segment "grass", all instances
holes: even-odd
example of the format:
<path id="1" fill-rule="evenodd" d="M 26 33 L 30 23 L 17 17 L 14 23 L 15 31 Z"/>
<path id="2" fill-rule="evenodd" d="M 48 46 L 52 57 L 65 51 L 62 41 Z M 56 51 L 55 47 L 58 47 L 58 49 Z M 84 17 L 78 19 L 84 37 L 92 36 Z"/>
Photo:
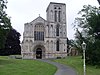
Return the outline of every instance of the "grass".
<path id="1" fill-rule="evenodd" d="M 48 64 L 44 62 L 42 62 L 35 60 L 25 60 L 11 59 L 7 57 L 2 56 L 4 57 L 0 56 L 0 75 L 54 75 L 55 71 L 56 71 L 56 67 L 55 67 L 52 65 Z"/>
<path id="2" fill-rule="evenodd" d="M 78 73 L 78 75 L 83 75 L 83 61 L 80 56 L 73 56 L 71 57 L 72 56 L 68 57 L 65 59 L 58 59 L 53 61 L 61 63 L 67 65 L 68 65 L 74 68 Z M 95 66 L 86 65 L 86 75 L 100 75 L 100 68 L 96 69 Z"/>

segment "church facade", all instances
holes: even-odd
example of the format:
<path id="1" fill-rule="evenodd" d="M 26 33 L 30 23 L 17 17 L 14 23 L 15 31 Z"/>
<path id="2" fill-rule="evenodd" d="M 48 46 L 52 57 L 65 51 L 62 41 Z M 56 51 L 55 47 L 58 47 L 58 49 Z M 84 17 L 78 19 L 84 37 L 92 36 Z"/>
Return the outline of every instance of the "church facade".
<path id="1" fill-rule="evenodd" d="M 66 21 L 66 4 L 62 3 L 49 2 L 51 3 L 48 6 L 46 11 L 47 15 L 47 20 L 44 19 L 40 16 L 35 19 L 32 21 L 28 23 L 25 23 L 24 25 L 23 40 L 21 46 L 21 50 L 22 58 L 25 59 L 42 59 L 49 58 L 66 57 L 67 55 L 67 38 Z"/>

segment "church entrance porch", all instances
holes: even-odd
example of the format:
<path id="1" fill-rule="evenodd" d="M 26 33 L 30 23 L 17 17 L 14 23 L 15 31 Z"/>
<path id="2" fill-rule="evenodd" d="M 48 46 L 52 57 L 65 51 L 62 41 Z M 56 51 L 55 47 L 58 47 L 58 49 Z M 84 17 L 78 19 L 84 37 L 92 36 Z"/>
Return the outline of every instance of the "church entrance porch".
<path id="1" fill-rule="evenodd" d="M 36 59 L 42 59 L 42 49 L 41 48 L 37 48 L 36 51 Z"/>
<path id="2" fill-rule="evenodd" d="M 45 57 L 45 49 L 44 45 L 38 45 L 38 44 L 34 46 L 33 51 L 33 59 L 44 59 Z"/>

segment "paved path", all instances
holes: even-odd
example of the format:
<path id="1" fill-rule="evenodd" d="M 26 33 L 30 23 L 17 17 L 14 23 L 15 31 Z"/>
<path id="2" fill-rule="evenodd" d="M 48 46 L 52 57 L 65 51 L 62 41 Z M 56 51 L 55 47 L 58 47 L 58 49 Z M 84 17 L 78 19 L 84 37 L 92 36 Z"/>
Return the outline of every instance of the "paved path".
<path id="1" fill-rule="evenodd" d="M 41 61 L 46 62 L 53 65 L 57 67 L 58 69 L 54 75 L 77 75 L 76 71 L 68 66 L 66 66 L 62 64 L 55 62 L 45 59 L 40 59 Z"/>

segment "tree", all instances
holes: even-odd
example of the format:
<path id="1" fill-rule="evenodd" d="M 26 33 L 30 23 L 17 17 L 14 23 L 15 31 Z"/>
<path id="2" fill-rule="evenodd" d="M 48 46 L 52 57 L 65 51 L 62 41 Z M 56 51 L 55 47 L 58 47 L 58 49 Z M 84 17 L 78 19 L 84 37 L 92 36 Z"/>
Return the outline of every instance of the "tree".
<path id="1" fill-rule="evenodd" d="M 82 10 L 78 12 L 80 13 L 77 14 L 80 14 L 80 17 L 77 17 L 75 20 L 74 27 L 75 27 L 81 28 L 81 31 L 77 30 L 77 28 L 76 28 L 77 32 L 76 31 L 77 36 L 76 34 L 77 44 L 81 49 L 82 51 L 82 49 L 81 45 L 83 41 L 87 44 L 86 57 L 86 62 L 93 65 L 100 65 L 100 57 L 99 59 L 100 55 L 100 15 L 99 11 L 100 13 L 100 8 L 98 8 L 94 6 L 88 5 L 89 6 L 85 5 L 84 5 Z"/>
<path id="2" fill-rule="evenodd" d="M 11 26 L 10 20 L 7 16 L 6 11 L 5 13 L 5 9 L 7 9 L 6 5 L 7 3 L 8 2 L 4 0 L 0 0 L 0 49 L 4 48 L 4 46 L 6 39 L 7 35 L 9 31 L 12 27 Z"/>
<path id="3" fill-rule="evenodd" d="M 5 45 L 5 48 L 1 50 L 0 51 L 0 55 L 8 55 L 21 54 L 21 50 L 20 41 L 20 33 L 15 30 L 16 29 L 11 29 L 8 34 L 7 37 Z"/>

